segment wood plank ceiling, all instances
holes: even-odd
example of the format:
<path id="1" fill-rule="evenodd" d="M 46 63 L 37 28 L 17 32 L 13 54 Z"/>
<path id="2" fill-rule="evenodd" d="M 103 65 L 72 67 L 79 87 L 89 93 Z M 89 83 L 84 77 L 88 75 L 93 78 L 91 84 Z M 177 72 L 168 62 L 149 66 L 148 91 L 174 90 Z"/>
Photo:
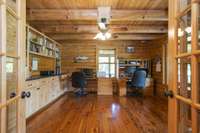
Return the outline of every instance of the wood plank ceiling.
<path id="1" fill-rule="evenodd" d="M 30 25 L 34 27 L 48 35 L 54 39 L 61 42 L 65 41 L 74 40 L 93 40 L 93 38 L 99 31 L 97 25 L 97 15 L 98 17 L 97 8 L 100 6 L 111 6 L 111 21 L 109 27 L 112 34 L 111 40 L 151 40 L 159 38 L 167 34 L 168 14 L 168 0 L 27 0 L 27 20 Z"/>

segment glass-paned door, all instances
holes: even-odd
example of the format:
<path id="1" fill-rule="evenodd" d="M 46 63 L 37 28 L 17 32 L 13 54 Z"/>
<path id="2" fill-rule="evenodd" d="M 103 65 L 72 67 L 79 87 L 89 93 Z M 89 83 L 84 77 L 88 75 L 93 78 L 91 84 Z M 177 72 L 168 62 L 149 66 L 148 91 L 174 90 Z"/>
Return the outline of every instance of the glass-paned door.
<path id="1" fill-rule="evenodd" d="M 173 97 L 169 98 L 169 129 L 170 133 L 200 133 L 199 126 L 200 128 L 199 118 L 200 104 L 199 100 L 200 90 L 200 81 L 199 83 L 200 75 L 200 66 L 199 68 L 200 56 L 199 44 L 200 36 L 200 22 L 200 3 L 195 0 L 169 0 L 169 28 L 171 31 L 169 29 L 169 45 L 170 49 L 168 49 L 170 61 L 172 69 L 171 73 L 173 76 L 169 80 L 169 86 L 171 90 L 172 88 L 173 93 Z"/>
<path id="2" fill-rule="evenodd" d="M 116 65 L 115 65 L 116 63 L 115 50 L 111 49 L 101 49 L 103 50 L 99 50 L 99 54 L 98 61 L 99 62 L 98 69 L 99 73 L 101 73 L 103 77 L 112 78 L 110 77 L 115 77 L 116 75 Z"/>
<path id="3" fill-rule="evenodd" d="M 23 68 L 25 68 L 24 62 L 25 52 L 25 10 L 25 6 L 26 0 L 0 0 L 0 69 L 0 107 L 0 111 L 1 115 L 0 120 L 1 120 L 0 127 L 0 133 L 25 133 L 25 117 L 23 117 L 25 112 L 23 107 L 23 101 L 21 97 L 21 93 L 23 89 L 24 79 Z"/>

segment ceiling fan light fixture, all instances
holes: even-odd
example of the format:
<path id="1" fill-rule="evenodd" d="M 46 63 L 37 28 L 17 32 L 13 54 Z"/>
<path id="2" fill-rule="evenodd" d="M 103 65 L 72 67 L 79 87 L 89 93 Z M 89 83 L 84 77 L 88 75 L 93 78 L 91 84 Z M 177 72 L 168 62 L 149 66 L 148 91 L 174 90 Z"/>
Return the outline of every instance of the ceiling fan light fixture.
<path id="1" fill-rule="evenodd" d="M 107 28 L 106 24 L 102 22 L 99 22 L 98 25 L 101 30 L 106 30 Z"/>
<path id="2" fill-rule="evenodd" d="M 111 33 L 108 32 L 104 33 L 101 32 L 97 33 L 97 34 L 94 38 L 94 39 L 101 40 L 106 40 L 111 38 Z"/>
<path id="3" fill-rule="evenodd" d="M 108 40 L 109 39 L 111 38 L 111 33 L 107 32 L 106 31 L 105 36 Z"/>

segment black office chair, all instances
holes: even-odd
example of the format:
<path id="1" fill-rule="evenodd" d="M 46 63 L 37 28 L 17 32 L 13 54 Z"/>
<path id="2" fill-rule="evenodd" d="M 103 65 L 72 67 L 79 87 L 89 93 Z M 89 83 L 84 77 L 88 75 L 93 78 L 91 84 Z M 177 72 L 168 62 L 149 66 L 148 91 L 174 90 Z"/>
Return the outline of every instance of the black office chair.
<path id="1" fill-rule="evenodd" d="M 87 95 L 87 92 L 84 91 L 84 87 L 85 88 L 87 84 L 86 79 L 84 75 L 84 73 L 80 72 L 73 72 L 71 77 L 72 79 L 72 86 L 78 90 L 75 90 L 75 94 L 78 96 L 83 96 Z"/>
<path id="2" fill-rule="evenodd" d="M 131 89 L 135 89 L 135 94 L 137 95 L 141 94 L 143 97 L 143 90 L 145 87 L 146 78 L 147 74 L 145 70 L 139 70 L 135 71 L 135 72 L 133 76 L 131 82 Z M 142 91 L 142 93 L 138 92 L 141 91 Z"/>

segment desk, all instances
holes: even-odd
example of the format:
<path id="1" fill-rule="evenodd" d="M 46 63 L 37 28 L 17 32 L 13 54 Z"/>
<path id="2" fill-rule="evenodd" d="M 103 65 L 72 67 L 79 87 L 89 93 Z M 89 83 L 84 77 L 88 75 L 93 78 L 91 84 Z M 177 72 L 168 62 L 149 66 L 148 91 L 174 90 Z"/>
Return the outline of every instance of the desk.
<path id="1" fill-rule="evenodd" d="M 117 92 L 119 96 L 126 96 L 127 91 L 126 84 L 127 80 L 125 79 L 118 79 L 117 81 L 118 85 L 118 89 Z"/>
<path id="2" fill-rule="evenodd" d="M 87 79 L 86 91 L 89 92 L 95 93 L 94 92 L 96 93 L 97 91 L 97 78 L 91 78 Z"/>
<path id="3" fill-rule="evenodd" d="M 113 89 L 112 78 L 98 78 L 98 92 L 97 90 L 98 94 L 99 95 L 113 95 Z"/>
<path id="4" fill-rule="evenodd" d="M 127 84 L 125 83 L 127 83 L 127 79 L 125 78 L 121 78 L 117 80 L 118 86 L 118 91 L 117 91 L 119 96 L 126 96 L 127 91 L 128 92 L 127 88 Z M 154 86 L 154 83 L 152 78 L 147 78 L 146 81 L 144 91 L 144 95 L 147 96 L 152 96 L 154 93 L 154 88 L 153 90 Z"/>

